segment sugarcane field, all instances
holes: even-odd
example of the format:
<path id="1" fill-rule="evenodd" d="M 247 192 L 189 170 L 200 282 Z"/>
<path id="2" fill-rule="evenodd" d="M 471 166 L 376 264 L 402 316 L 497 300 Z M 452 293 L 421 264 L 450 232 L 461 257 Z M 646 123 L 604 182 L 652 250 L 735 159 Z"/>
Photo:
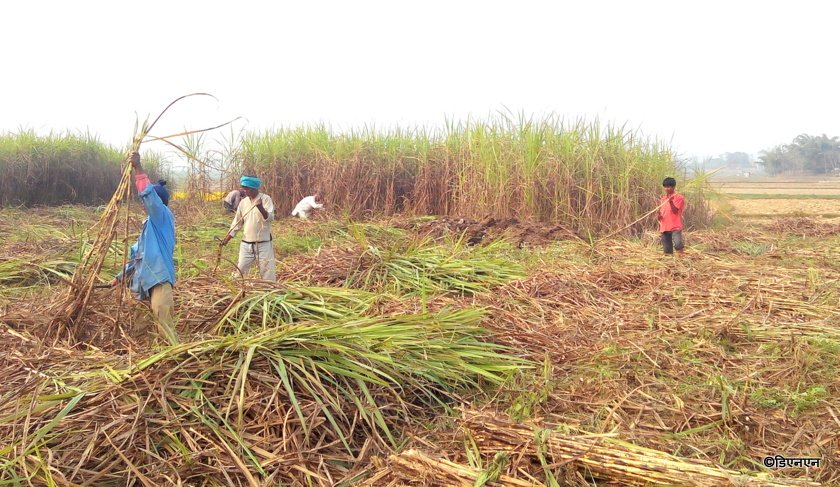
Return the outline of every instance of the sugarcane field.
<path id="1" fill-rule="evenodd" d="M 213 156 L 201 151 L 201 131 L 179 138 L 192 168 L 169 202 L 167 184 L 148 185 L 164 171 L 151 147 L 151 122 L 140 123 L 127 153 L 78 137 L 5 136 L 0 154 L 6 188 L 0 220 L 0 330 L 5 344 L 0 391 L 1 483 L 11 485 L 816 485 L 837 482 L 840 416 L 839 218 L 830 214 L 773 213 L 771 207 L 791 201 L 766 195 L 764 216 L 741 211 L 725 185 L 704 174 L 682 172 L 668 148 L 610 126 L 500 119 L 460 127 L 437 138 L 403 133 L 336 135 L 317 128 L 245 136 L 220 164 L 223 178 L 205 177 Z M 155 273 L 147 226 L 162 234 L 174 220 L 172 308 L 168 321 L 134 284 Z M 658 231 L 663 175 L 676 175 L 686 220 L 684 249 L 664 254 Z M 60 163 L 82 166 L 104 180 L 83 204 L 64 204 L 61 191 L 19 191 L 32 176 L 45 186 L 79 177 Z M 270 211 L 270 235 L 248 234 L 248 217 Z M 775 456 L 810 459 L 808 468 L 772 465 Z M 295 203 L 309 191 L 320 195 L 303 217 Z M 256 250 L 255 261 L 242 273 L 242 259 Z M 234 211 L 224 193 L 243 198 Z M 114 279 L 134 265 L 134 278 Z M 138 259 L 134 241 L 148 245 Z M 243 243 L 223 246 L 232 235 Z"/>
<path id="2" fill-rule="evenodd" d="M 125 2 L 30 0 L 5 4 L 0 38 L 6 70 L 0 82 L 0 487 L 361 487 L 840 486 L 840 97 L 836 97 L 837 2 L 709 2 L 538 0 L 231 2 L 203 0 Z"/>

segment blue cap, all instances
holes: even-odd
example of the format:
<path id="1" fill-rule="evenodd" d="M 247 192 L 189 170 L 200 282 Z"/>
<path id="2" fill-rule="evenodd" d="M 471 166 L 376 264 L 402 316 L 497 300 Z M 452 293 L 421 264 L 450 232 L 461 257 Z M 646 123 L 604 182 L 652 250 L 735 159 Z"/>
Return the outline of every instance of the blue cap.
<path id="1" fill-rule="evenodd" d="M 255 189 L 259 189 L 261 182 L 259 178 L 251 176 L 242 176 L 240 180 L 241 186 Z"/>

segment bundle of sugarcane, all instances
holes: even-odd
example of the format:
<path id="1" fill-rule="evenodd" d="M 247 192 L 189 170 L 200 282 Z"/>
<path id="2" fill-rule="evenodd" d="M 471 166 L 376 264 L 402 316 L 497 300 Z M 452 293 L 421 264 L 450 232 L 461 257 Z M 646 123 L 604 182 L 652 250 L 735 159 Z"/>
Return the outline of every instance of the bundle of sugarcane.
<path id="1" fill-rule="evenodd" d="M 116 190 L 103 212 L 97 225 L 98 233 L 70 280 L 70 286 L 64 303 L 54 322 L 62 322 L 69 325 L 77 323 L 82 319 L 99 274 L 117 230 L 119 210 L 123 201 L 127 199 L 130 194 L 130 187 L 132 166 L 129 161 L 131 153 L 139 150 L 140 144 L 150 129 L 148 123 L 144 123 L 143 129 L 135 133 L 128 154 L 121 178 Z"/>
<path id="2" fill-rule="evenodd" d="M 160 137 L 153 137 L 149 135 L 151 131 L 164 114 L 176 103 L 185 98 L 195 96 L 213 96 L 206 93 L 195 93 L 179 97 L 172 102 L 150 123 L 146 120 L 140 126 L 136 124 L 132 141 L 129 147 L 122 176 L 112 197 L 95 227 L 98 231 L 91 245 L 72 276 L 66 299 L 53 320 L 53 325 L 77 325 L 83 318 L 93 290 L 116 233 L 119 221 L 119 211 L 123 201 L 127 201 L 131 192 L 132 154 L 139 151 L 141 144 L 145 141 L 155 140 L 164 142 L 177 149 L 190 158 L 196 158 L 194 154 L 171 141 L 172 138 L 213 130 L 233 122 L 233 121 L 213 127 Z M 125 222 L 125 240 L 127 241 L 128 227 L 126 217 Z"/>
<path id="3" fill-rule="evenodd" d="M 500 473 L 502 463 L 494 462 L 487 470 L 481 470 L 468 466 L 455 463 L 445 459 L 434 459 L 417 450 L 412 449 L 389 457 L 387 467 L 368 479 L 363 485 L 368 486 L 386 485 L 385 482 L 391 481 L 388 485 L 400 485 L 403 479 L 429 487 L 458 486 L 468 487 L 490 485 L 500 485 L 526 487 L 539 487 L 545 485 L 534 481 L 527 481 L 504 475 Z"/>
<path id="4" fill-rule="evenodd" d="M 817 486 L 821 484 L 809 481 L 752 476 L 721 467 L 705 461 L 681 458 L 659 451 L 641 447 L 604 434 L 588 434 L 568 435 L 543 427 L 516 422 L 499 414 L 465 409 L 461 422 L 483 452 L 508 452 L 513 456 L 526 456 L 546 467 L 550 461 L 558 464 L 571 463 L 585 470 L 594 477 L 619 482 L 626 485 L 685 485 L 708 486 L 729 485 L 752 486 Z"/>

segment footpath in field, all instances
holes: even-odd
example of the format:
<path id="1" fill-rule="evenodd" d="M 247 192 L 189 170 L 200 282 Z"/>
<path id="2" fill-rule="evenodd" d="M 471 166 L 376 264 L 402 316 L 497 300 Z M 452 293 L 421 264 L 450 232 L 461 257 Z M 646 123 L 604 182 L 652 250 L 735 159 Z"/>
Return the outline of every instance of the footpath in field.
<path id="1" fill-rule="evenodd" d="M 689 233 L 689 254 L 682 260 L 661 257 L 654 233 L 635 239 L 610 239 L 593 246 L 583 237 L 558 227 L 452 218 L 359 223 L 333 222 L 280 224 L 275 238 L 279 284 L 244 284 L 232 275 L 233 248 L 216 258 L 212 238 L 225 230 L 227 219 L 213 208 L 179 219 L 177 308 L 182 346 L 162 347 L 150 332 L 136 333 L 148 311 L 132 301 L 119 302 L 116 290 L 97 290 L 85 326 L 71 332 L 89 345 L 70 346 L 50 325 L 50 314 L 80 256 L 79 247 L 96 216 L 91 209 L 70 207 L 35 211 L 3 210 L 0 229 L 11 237 L 0 244 L 0 332 L 9 349 L 0 358 L 4 381 L 0 388 L 0 481 L 25 484 L 165 485 L 181 483 L 329 485 L 581 485 L 594 481 L 621 484 L 827 485 L 840 480 L 840 383 L 837 372 L 840 361 L 840 226 L 803 217 Z M 820 458 L 820 466 L 768 468 L 764 457 Z M 102 278 L 120 266 L 122 246 L 114 243 Z"/>

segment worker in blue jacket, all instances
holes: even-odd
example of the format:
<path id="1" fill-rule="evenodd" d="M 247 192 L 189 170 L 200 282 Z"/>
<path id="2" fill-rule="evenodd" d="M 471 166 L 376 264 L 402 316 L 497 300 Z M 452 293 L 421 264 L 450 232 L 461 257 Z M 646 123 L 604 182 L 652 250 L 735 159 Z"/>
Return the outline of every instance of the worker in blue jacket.
<path id="1" fill-rule="evenodd" d="M 139 153 L 133 152 L 130 159 L 134 174 L 134 182 L 148 216 L 144 222 L 137 242 L 132 245 L 130 251 L 130 259 L 125 268 L 111 283 L 115 286 L 126 279 L 130 279 L 130 290 L 137 299 L 144 300 L 149 299 L 151 309 L 162 335 L 172 344 L 179 343 L 175 330 L 173 314 L 174 310 L 173 289 L 175 282 L 174 253 L 176 242 L 174 216 L 168 207 L 169 193 L 164 187 L 166 181 L 162 180 L 153 185 L 141 165 Z"/>

